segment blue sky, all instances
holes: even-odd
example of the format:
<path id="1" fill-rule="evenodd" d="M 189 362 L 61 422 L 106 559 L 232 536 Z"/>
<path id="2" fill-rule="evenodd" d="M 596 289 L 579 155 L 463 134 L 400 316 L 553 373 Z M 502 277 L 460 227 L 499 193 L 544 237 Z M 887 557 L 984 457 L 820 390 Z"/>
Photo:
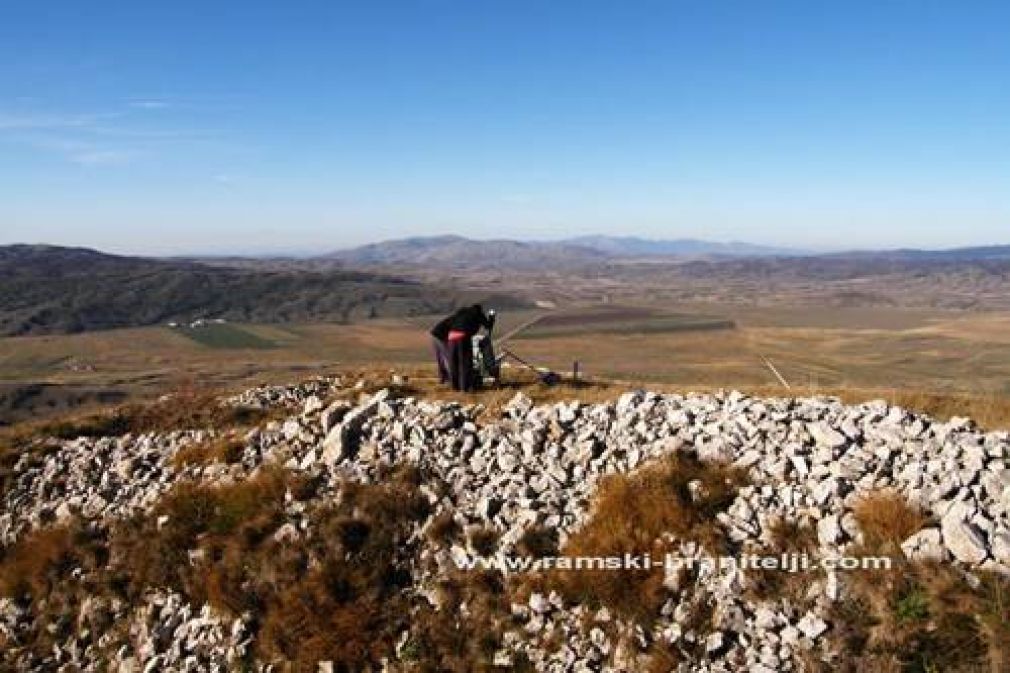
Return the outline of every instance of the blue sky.
<path id="1" fill-rule="evenodd" d="M 445 233 L 539 239 L 589 233 L 737 240 L 823 249 L 902 246 L 937 247 L 1010 241 L 1010 2 L 874 2 L 428 1 L 406 2 L 74 2 L 6 2 L 0 9 L 0 242 L 51 242 L 133 253 L 316 252 L 387 238 Z"/>

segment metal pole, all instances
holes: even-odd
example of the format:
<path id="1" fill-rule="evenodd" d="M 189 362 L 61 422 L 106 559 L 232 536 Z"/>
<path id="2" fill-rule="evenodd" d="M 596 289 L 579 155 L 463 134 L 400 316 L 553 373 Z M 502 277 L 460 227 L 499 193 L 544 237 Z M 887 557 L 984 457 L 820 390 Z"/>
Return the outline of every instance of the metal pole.
<path id="1" fill-rule="evenodd" d="M 779 372 L 777 368 L 773 365 L 769 359 L 761 355 L 761 358 L 767 366 L 786 389 L 791 390 L 791 386 Z"/>

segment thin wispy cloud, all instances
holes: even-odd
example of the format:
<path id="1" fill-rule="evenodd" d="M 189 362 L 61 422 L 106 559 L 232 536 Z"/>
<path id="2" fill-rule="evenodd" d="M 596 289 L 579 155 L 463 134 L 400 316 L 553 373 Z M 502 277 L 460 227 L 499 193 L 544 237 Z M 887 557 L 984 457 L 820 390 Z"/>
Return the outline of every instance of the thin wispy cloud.
<path id="1" fill-rule="evenodd" d="M 153 156 L 180 143 L 209 139 L 217 134 L 211 131 L 166 126 L 166 120 L 159 116 L 158 126 L 153 128 L 150 122 L 138 124 L 138 117 L 129 111 L 138 109 L 151 110 L 168 108 L 168 102 L 160 99 L 136 99 L 129 102 L 124 109 L 99 112 L 61 112 L 19 109 L 20 105 L 13 106 L 13 111 L 0 111 L 0 140 L 63 156 L 71 164 L 90 167 L 126 165 L 144 156 Z"/>
<path id="2" fill-rule="evenodd" d="M 70 161 L 79 165 L 92 167 L 124 165 L 133 161 L 137 157 L 134 152 L 127 150 L 117 150 L 105 149 L 101 150 L 85 151 L 71 154 L 67 157 Z"/>
<path id="3" fill-rule="evenodd" d="M 86 128 L 87 133 L 97 136 L 112 137 L 126 139 L 134 139 L 142 141 L 154 141 L 195 140 L 214 137 L 220 135 L 220 131 L 204 129 L 158 129 L 147 127 L 130 128 L 119 126 L 97 125 Z"/>
<path id="4" fill-rule="evenodd" d="M 93 167 L 123 165 L 129 163 L 139 155 L 136 150 L 112 147 L 83 140 L 70 139 L 44 135 L 35 135 L 23 138 L 22 143 L 42 151 L 63 156 L 68 162 L 81 166 Z"/>
<path id="5" fill-rule="evenodd" d="M 0 112 L 0 131 L 23 130 L 70 129 L 86 129 L 97 123 L 117 117 L 118 113 L 84 114 L 61 115 L 57 114 L 14 114 Z"/>
<path id="6" fill-rule="evenodd" d="M 161 99 L 137 99 L 129 102 L 129 106 L 132 108 L 147 110 L 159 110 L 167 108 L 170 106 L 168 101 Z"/>

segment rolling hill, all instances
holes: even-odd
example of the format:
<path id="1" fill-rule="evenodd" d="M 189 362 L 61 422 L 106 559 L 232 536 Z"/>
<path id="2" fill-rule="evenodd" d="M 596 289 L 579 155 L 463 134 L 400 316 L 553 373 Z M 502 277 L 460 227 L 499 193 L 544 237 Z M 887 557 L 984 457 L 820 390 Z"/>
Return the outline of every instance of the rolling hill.
<path id="1" fill-rule="evenodd" d="M 609 257 L 606 253 L 589 247 L 561 242 L 528 242 L 502 239 L 494 240 L 474 240 L 459 236 L 438 236 L 434 237 L 416 237 L 386 241 L 329 253 L 326 258 L 354 265 L 399 266 L 419 266 L 452 269 L 535 269 L 549 267 L 566 267 L 603 262 Z"/>
<path id="2" fill-rule="evenodd" d="M 308 321 L 347 321 L 362 318 L 427 314 L 447 310 L 458 303 L 472 298 L 462 293 L 378 274 L 337 268 L 276 270 L 268 268 L 234 268 L 196 263 L 111 255 L 88 249 L 30 245 L 0 246 L 0 335 L 63 333 L 209 318 L 257 322 Z"/>

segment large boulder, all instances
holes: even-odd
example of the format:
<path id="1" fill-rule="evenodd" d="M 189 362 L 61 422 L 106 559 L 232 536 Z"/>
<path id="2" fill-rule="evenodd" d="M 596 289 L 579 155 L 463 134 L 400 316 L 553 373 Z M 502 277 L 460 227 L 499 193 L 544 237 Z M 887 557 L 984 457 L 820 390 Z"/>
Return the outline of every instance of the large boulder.
<path id="1" fill-rule="evenodd" d="M 387 399 L 390 393 L 389 389 L 383 389 L 374 395 L 364 403 L 348 412 L 340 423 L 329 430 L 323 444 L 323 452 L 321 458 L 325 464 L 332 465 L 347 457 L 352 456 L 356 453 L 360 442 L 361 429 L 366 422 L 376 414 L 381 403 Z"/>
<path id="2" fill-rule="evenodd" d="M 985 560 L 988 554 L 984 540 L 981 535 L 973 525 L 953 515 L 947 515 L 941 521 L 941 530 L 945 546 L 956 559 L 965 563 L 978 564 Z"/>

